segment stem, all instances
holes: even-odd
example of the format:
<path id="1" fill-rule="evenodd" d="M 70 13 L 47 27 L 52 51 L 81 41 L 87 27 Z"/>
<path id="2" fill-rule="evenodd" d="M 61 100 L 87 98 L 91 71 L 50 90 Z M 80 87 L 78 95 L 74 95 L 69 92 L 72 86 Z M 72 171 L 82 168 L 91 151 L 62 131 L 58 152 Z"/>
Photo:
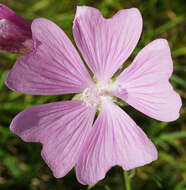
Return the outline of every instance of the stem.
<path id="1" fill-rule="evenodd" d="M 87 189 L 89 190 L 93 188 L 96 184 L 92 184 L 94 185 L 88 185 Z"/>
<path id="2" fill-rule="evenodd" d="M 122 172 L 124 173 L 125 184 L 126 190 L 131 190 L 131 187 L 130 178 L 127 171 Z"/>

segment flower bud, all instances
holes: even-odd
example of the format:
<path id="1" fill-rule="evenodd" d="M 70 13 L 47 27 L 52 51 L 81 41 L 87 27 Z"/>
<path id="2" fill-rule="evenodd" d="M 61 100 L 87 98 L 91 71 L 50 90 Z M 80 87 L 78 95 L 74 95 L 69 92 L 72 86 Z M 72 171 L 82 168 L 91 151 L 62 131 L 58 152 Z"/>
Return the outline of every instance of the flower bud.
<path id="1" fill-rule="evenodd" d="M 31 24 L 27 21 L 22 18 L 13 11 L 4 5 L 0 4 L 0 51 L 4 51 L 6 52 L 18 54 L 22 54 L 24 55 L 30 53 L 34 50 L 34 44 L 32 38 L 31 28 Z"/>

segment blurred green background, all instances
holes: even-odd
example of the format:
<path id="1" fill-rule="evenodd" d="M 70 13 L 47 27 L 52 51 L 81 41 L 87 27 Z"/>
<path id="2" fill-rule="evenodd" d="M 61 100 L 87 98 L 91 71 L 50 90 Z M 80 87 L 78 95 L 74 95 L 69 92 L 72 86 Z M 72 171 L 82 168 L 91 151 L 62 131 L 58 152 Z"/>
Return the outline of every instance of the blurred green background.
<path id="1" fill-rule="evenodd" d="M 8 6 L 30 22 L 34 19 L 40 17 L 45 17 L 57 23 L 67 34 L 74 43 L 72 35 L 72 23 L 77 5 L 87 5 L 95 7 L 99 9 L 105 17 L 110 17 L 119 10 L 127 8 L 136 7 L 141 11 L 144 23 L 143 32 L 139 44 L 127 62 L 129 64 L 138 51 L 148 43 L 153 40 L 160 37 L 168 39 L 171 49 L 174 62 L 174 72 L 171 81 L 176 91 L 181 95 L 183 102 L 180 118 L 177 121 L 168 123 L 157 121 L 147 117 L 129 106 L 125 107 L 125 110 L 149 136 L 155 144 L 159 152 L 159 159 L 151 164 L 136 169 L 132 178 L 132 189 L 139 190 L 186 190 L 186 127 L 186 101 L 186 81 L 186 6 L 186 2 L 182 0 L 85 0 L 1 0 L 2 3 Z M 61 96 L 34 96 L 17 93 L 11 91 L 3 84 L 8 71 L 13 65 L 19 56 L 5 53 L 0 53 L 0 190 L 72 190 L 87 189 L 87 187 L 78 183 L 76 179 L 74 169 L 68 175 L 61 179 L 57 179 L 53 177 L 51 172 L 40 156 L 41 145 L 34 143 L 25 143 L 18 137 L 13 134 L 9 131 L 9 124 L 15 115 L 24 109 L 32 106 L 50 102 L 59 101 L 71 98 L 67 95 Z M 101 181 L 92 188 L 92 190 L 125 190 L 122 169 L 119 167 L 115 167 L 108 172 L 105 179 Z"/>

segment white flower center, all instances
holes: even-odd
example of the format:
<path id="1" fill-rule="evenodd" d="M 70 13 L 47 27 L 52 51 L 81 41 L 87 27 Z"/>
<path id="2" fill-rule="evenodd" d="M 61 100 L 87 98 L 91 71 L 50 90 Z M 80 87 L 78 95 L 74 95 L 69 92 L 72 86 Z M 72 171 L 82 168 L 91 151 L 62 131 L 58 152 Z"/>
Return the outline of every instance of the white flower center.
<path id="1" fill-rule="evenodd" d="M 89 88 L 86 88 L 83 92 L 82 96 L 82 100 L 84 101 L 87 106 L 91 106 L 96 107 L 100 104 L 102 104 L 103 101 L 107 100 L 112 99 L 109 88 L 109 85 L 104 83 L 100 82 Z"/>

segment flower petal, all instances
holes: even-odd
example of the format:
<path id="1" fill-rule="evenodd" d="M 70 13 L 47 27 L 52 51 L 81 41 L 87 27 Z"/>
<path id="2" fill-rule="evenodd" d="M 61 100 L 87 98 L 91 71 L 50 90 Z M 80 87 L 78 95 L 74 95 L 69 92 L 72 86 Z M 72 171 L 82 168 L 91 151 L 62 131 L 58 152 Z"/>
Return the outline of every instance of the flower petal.
<path id="1" fill-rule="evenodd" d="M 43 158 L 53 172 L 55 177 L 62 177 L 73 168 L 77 160 L 82 146 L 91 129 L 95 113 L 95 109 L 85 106 L 82 101 L 65 101 L 63 102 L 59 102 L 38 106 L 33 107 L 22 112 L 17 115 L 13 120 L 10 127 L 11 131 L 12 131 L 19 136 L 26 142 L 40 142 L 43 144 L 42 155 Z"/>
<path id="2" fill-rule="evenodd" d="M 61 94 L 72 93 L 78 93 L 82 91 L 89 86 L 93 82 L 89 74 L 80 58 L 80 57 L 70 41 L 62 30 L 56 25 L 52 22 L 46 19 L 35 19 L 31 25 L 36 51 L 18 60 L 11 71 L 9 73 L 6 82 L 7 86 L 11 89 L 16 91 L 28 94 L 45 95 Z"/>
<path id="3" fill-rule="evenodd" d="M 89 67 L 98 79 L 103 80 L 109 80 L 112 76 L 122 64 L 129 56 L 135 47 L 139 39 L 141 33 L 142 27 L 142 18 L 140 12 L 135 8 L 123 10 L 120 11 L 115 15 L 111 18 L 105 19 L 97 9 L 85 6 L 77 7 L 77 9 L 73 29 L 74 36 L 76 43 Z"/>
<path id="4" fill-rule="evenodd" d="M 171 75 L 173 70 L 173 65 L 171 57 L 170 49 L 166 40 L 162 39 L 157 39 L 152 42 L 140 51 L 136 57 L 133 62 L 128 68 L 123 71 L 117 79 L 114 85 L 118 90 L 115 91 L 114 94 L 129 104 L 143 113 L 149 116 L 158 120 L 165 121 L 171 121 L 176 120 L 179 116 L 179 112 L 181 105 L 181 99 L 179 95 L 174 91 L 169 81 Z"/>
<path id="5" fill-rule="evenodd" d="M 83 184 L 94 184 L 98 181 L 104 178 L 106 173 L 111 167 L 115 165 L 119 165 L 123 167 L 123 169 L 128 170 L 147 164 L 157 159 L 157 151 L 155 147 L 145 134 L 127 114 L 123 110 L 113 103 L 105 103 L 98 117 L 93 126 L 93 129 L 84 147 L 77 163 L 76 173 L 79 181 Z"/>
<path id="6" fill-rule="evenodd" d="M 22 54 L 24 55 L 30 53 L 34 50 L 31 29 L 31 24 L 22 18 L 13 11 L 4 5 L 0 4 L 0 50 L 3 51 L 11 53 Z"/>

